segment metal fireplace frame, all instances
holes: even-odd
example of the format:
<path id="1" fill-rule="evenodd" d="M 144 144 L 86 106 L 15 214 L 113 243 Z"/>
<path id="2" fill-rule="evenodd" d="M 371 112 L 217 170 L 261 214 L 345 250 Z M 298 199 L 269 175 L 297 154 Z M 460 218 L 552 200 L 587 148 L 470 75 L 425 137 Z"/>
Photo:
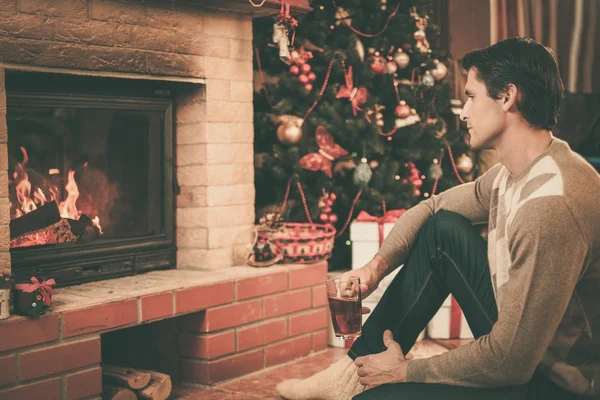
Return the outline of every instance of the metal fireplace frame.
<path id="1" fill-rule="evenodd" d="M 174 268 L 176 264 L 174 188 L 174 168 L 173 164 L 174 150 L 173 141 L 174 137 L 173 100 L 169 98 L 140 97 L 121 95 L 74 94 L 54 92 L 28 92 L 12 91 L 8 89 L 7 94 L 7 107 L 16 106 L 37 106 L 87 108 L 106 108 L 119 110 L 158 111 L 163 113 L 164 129 L 161 139 L 162 155 L 162 192 L 160 197 L 164 232 L 147 237 L 93 241 L 84 244 L 72 243 L 10 249 L 12 272 L 18 277 L 36 276 L 43 278 L 55 278 L 58 287 L 136 274 L 152 270 Z"/>

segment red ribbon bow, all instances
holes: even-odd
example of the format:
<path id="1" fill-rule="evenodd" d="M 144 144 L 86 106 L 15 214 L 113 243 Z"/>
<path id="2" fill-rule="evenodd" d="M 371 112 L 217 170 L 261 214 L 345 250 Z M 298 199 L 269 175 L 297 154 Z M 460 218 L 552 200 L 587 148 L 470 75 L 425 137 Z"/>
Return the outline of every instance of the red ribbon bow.
<path id="1" fill-rule="evenodd" d="M 56 283 L 54 279 L 44 280 L 40 283 L 36 277 L 31 277 L 31 284 L 25 283 L 15 285 L 15 288 L 22 291 L 26 293 L 32 293 L 38 289 L 40 290 L 44 302 L 47 306 L 51 306 L 51 295 L 56 294 L 56 292 L 51 286 L 55 285 Z"/>
<path id="2" fill-rule="evenodd" d="M 397 210 L 390 210 L 385 212 L 383 216 L 379 217 L 374 216 L 363 210 L 356 216 L 356 221 L 363 222 L 378 222 L 379 238 L 379 247 L 381 247 L 384 237 L 384 223 L 394 222 L 407 210 L 403 209 Z"/>
<path id="3" fill-rule="evenodd" d="M 366 88 L 354 88 L 352 66 L 350 66 L 345 73 L 345 86 L 341 87 L 336 95 L 336 99 L 343 98 L 348 98 L 351 103 L 354 115 L 356 116 L 358 111 L 362 110 L 359 105 L 363 104 L 367 101 L 368 93 Z"/>

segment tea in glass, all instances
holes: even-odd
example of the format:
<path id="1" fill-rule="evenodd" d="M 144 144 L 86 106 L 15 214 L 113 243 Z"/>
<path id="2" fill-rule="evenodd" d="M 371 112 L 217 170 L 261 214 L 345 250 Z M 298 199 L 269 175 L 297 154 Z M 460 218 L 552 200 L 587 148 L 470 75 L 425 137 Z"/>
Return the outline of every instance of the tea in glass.
<path id="1" fill-rule="evenodd" d="M 346 339 L 355 338 L 361 335 L 362 317 L 362 305 L 360 289 L 360 278 L 356 277 L 351 277 L 343 280 L 337 279 L 326 280 L 326 284 L 329 304 L 333 327 L 336 336 Z"/>

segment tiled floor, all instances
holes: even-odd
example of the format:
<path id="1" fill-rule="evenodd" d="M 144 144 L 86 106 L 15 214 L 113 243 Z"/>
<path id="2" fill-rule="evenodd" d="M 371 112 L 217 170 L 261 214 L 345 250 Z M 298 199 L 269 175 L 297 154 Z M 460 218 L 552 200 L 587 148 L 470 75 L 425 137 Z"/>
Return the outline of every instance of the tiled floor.
<path id="1" fill-rule="evenodd" d="M 251 375 L 246 377 L 220 384 L 215 387 L 208 387 L 197 385 L 191 386 L 178 386 L 173 390 L 171 399 L 190 400 L 200 399 L 207 400 L 250 400 L 257 399 L 282 400 L 277 394 L 275 388 L 280 381 L 290 378 L 306 378 L 324 369 L 345 355 L 345 349 L 331 348 L 317 354 L 303 359 Z M 459 346 L 466 341 L 456 340 L 424 340 L 417 343 L 410 352 L 416 358 L 429 357 Z"/>

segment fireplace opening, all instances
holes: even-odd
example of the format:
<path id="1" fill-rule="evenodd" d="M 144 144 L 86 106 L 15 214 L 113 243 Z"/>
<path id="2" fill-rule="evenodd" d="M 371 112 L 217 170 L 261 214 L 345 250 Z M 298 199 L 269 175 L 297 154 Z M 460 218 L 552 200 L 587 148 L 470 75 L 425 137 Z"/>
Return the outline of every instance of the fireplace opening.
<path id="1" fill-rule="evenodd" d="M 81 86 L 81 76 L 71 80 L 64 76 L 62 86 L 57 84 L 36 86 L 31 83 L 40 75 L 19 73 L 7 76 L 8 172 L 9 176 L 10 238 L 12 270 L 19 276 L 30 275 L 55 278 L 59 286 L 133 274 L 150 270 L 170 268 L 175 265 L 175 250 L 173 230 L 173 120 L 173 100 L 160 91 L 160 96 L 139 96 L 139 92 L 123 93 L 121 89 L 107 95 L 106 79 L 89 78 L 86 86 Z"/>

